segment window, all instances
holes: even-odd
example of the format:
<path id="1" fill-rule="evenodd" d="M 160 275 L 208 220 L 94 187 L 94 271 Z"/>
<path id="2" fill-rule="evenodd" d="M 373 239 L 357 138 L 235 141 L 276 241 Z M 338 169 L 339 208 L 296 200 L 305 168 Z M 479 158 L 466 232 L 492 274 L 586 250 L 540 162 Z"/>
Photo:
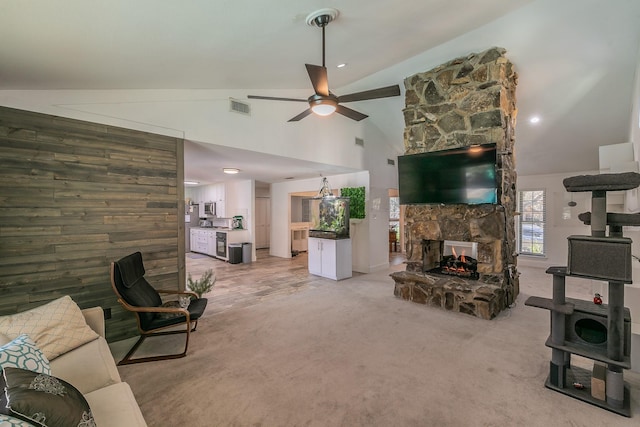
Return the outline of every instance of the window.
<path id="1" fill-rule="evenodd" d="M 400 216 L 400 208 L 399 197 L 390 197 L 390 220 L 399 220 Z"/>
<path id="2" fill-rule="evenodd" d="M 519 249 L 519 253 L 529 255 L 536 255 L 541 256 L 545 255 L 545 223 L 546 219 L 545 204 L 545 190 L 531 190 L 518 192 L 519 202 L 520 219 L 518 225 Z"/>

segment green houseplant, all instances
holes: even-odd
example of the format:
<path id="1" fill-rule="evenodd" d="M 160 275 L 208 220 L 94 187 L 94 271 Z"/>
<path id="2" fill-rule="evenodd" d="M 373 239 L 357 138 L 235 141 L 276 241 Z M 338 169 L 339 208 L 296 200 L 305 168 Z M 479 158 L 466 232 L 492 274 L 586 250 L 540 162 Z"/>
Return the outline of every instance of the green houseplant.
<path id="1" fill-rule="evenodd" d="M 203 274 L 198 280 L 193 280 L 191 274 L 189 273 L 187 281 L 187 285 L 189 289 L 197 294 L 200 299 L 204 293 L 208 293 L 213 287 L 216 281 L 216 276 L 212 269 L 207 269 Z"/>
<path id="2" fill-rule="evenodd" d="M 349 217 L 352 219 L 365 219 L 365 187 L 345 187 L 340 190 L 340 195 L 343 197 L 349 197 Z"/>

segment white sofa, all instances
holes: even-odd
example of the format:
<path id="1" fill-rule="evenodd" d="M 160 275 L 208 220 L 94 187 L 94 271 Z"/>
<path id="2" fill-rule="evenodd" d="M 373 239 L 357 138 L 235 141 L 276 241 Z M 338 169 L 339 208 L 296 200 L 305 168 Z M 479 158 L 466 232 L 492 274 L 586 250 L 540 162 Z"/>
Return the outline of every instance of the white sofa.
<path id="1" fill-rule="evenodd" d="M 87 401 L 91 409 L 96 425 L 103 427 L 126 427 L 147 426 L 131 389 L 126 382 L 122 382 L 115 362 L 105 338 L 105 326 L 103 310 L 99 306 L 82 310 L 87 325 L 97 333 L 98 337 L 67 352 L 50 361 L 51 375 L 64 380 L 80 391 Z M 0 342 L 8 339 L 0 334 Z"/>
<path id="2" fill-rule="evenodd" d="M 53 376 L 63 379 L 75 387 L 83 394 L 90 406 L 97 425 L 101 427 L 116 426 L 123 427 L 147 426 L 131 389 L 126 382 L 122 382 L 117 367 L 105 338 L 105 327 L 103 309 L 98 307 L 81 310 L 89 326 L 100 336 L 96 339 L 56 358 L 50 362 L 51 371 Z"/>

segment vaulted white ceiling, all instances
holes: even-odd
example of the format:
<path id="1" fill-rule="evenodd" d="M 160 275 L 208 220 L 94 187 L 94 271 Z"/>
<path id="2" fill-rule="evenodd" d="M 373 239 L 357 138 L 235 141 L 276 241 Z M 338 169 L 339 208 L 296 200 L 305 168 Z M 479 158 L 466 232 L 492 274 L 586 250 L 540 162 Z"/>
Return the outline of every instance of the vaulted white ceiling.
<path id="1" fill-rule="evenodd" d="M 597 168 L 598 146 L 629 141 L 635 76 L 640 50 L 640 2 L 636 0 L 399 0 L 215 0 L 162 1 L 152 0 L 90 2 L 82 0 L 3 0 L 0 4 L 0 104 L 11 106 L 20 92 L 39 90 L 191 89 L 243 90 L 248 93 L 272 90 L 298 90 L 312 94 L 304 63 L 321 64 L 321 31 L 304 23 L 308 14 L 322 8 L 337 8 L 341 15 L 326 28 L 326 56 L 331 90 L 340 94 L 403 82 L 407 76 L 432 68 L 451 59 L 497 46 L 505 48 L 519 75 L 518 91 L 517 166 L 520 175 L 591 170 Z M 403 97 L 352 104 L 354 108 L 369 114 L 369 118 L 402 153 Z M 267 181 L 276 179 L 257 167 L 265 164 L 265 158 L 217 146 L 210 160 L 213 168 L 217 157 L 236 156 L 241 168 L 255 171 L 255 178 Z M 539 115 L 542 121 L 534 126 L 527 121 L 532 115 Z M 201 150 L 191 153 L 203 162 L 207 153 Z M 288 160 L 271 158 L 282 169 Z M 299 165 L 301 175 L 314 164 Z M 338 63 L 347 63 L 347 67 L 336 69 Z M 292 161 L 291 174 L 298 172 Z"/>

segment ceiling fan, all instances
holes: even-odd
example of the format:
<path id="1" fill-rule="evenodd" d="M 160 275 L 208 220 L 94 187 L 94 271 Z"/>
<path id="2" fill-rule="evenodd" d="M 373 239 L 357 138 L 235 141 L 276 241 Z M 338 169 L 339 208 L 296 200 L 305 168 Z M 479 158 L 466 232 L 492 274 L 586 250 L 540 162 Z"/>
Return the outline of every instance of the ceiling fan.
<path id="1" fill-rule="evenodd" d="M 247 95 L 251 99 L 304 102 L 309 103 L 309 108 L 287 121 L 290 122 L 298 121 L 313 113 L 322 116 L 327 116 L 335 112 L 357 121 L 365 119 L 367 115 L 341 105 L 343 103 L 398 96 L 400 95 L 400 89 L 398 85 L 394 85 L 340 96 L 335 96 L 328 88 L 327 70 L 325 63 L 325 27 L 338 16 L 338 10 L 329 8 L 319 10 L 308 15 L 306 19 L 307 24 L 322 28 L 322 66 L 305 64 L 310 79 L 315 93 L 307 99 L 303 99 Z"/>

